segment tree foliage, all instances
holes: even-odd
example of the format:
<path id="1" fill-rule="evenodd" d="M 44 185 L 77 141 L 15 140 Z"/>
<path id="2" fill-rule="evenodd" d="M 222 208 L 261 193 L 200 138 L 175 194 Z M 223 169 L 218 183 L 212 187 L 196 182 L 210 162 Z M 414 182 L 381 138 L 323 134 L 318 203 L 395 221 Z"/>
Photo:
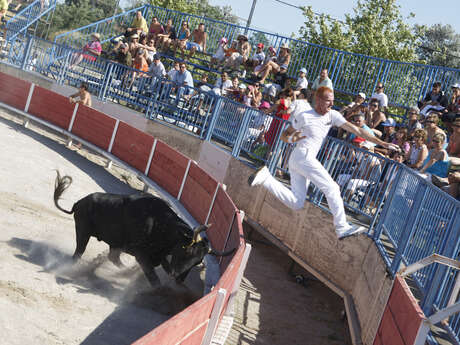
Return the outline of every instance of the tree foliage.
<path id="1" fill-rule="evenodd" d="M 445 67 L 460 68 L 460 34 L 456 33 L 454 29 L 451 25 L 435 24 L 429 27 L 423 26 L 417 26 L 416 28 L 420 38 L 417 50 L 417 54 L 422 62 L 427 64 L 445 66 Z"/>
<path id="2" fill-rule="evenodd" d="M 405 22 L 406 18 L 401 15 L 400 9 L 395 0 L 358 0 L 357 5 L 353 10 L 353 14 L 346 14 L 344 22 L 335 20 L 327 15 L 315 15 L 311 7 L 302 8 L 306 19 L 303 26 L 299 29 L 300 38 L 312 43 L 362 54 L 401 61 L 416 61 L 415 45 L 417 37 L 416 31 Z"/>

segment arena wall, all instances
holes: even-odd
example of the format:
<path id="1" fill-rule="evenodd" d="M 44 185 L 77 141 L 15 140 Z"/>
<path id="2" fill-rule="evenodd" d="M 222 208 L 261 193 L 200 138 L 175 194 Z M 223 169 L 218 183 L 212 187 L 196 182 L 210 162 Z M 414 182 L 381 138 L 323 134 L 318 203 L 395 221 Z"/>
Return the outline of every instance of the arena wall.
<path id="1" fill-rule="evenodd" d="M 129 127 L 131 120 L 126 117 L 126 110 L 112 105 L 111 117 L 128 123 L 120 122 L 112 152 L 143 173 L 152 147 L 156 145 L 149 170 L 145 173 L 172 195 L 178 197 L 198 221 L 208 220 L 212 225 L 209 236 L 217 250 L 227 249 L 238 243 L 243 244 L 241 224 L 238 220 L 240 216 L 235 205 L 242 209 L 251 222 L 258 225 L 262 232 L 296 261 L 344 298 L 350 320 L 358 320 L 357 324 L 350 324 L 355 343 L 373 344 L 394 282 L 386 275 L 386 267 L 372 240 L 363 234 L 341 242 L 337 240 L 330 214 L 308 202 L 302 212 L 294 212 L 283 205 L 274 197 L 261 188 L 251 189 L 247 186 L 246 179 L 254 171 L 243 162 L 233 158 L 227 150 L 162 124 L 144 119 L 135 113 L 131 114 L 133 127 Z M 243 255 L 239 249 L 230 263 L 226 258 L 221 263 L 221 268 L 227 268 L 217 287 L 228 286 L 232 278 L 226 276 L 237 267 L 235 261 Z M 63 95 L 73 93 L 69 89 L 54 85 L 53 90 Z M 194 194 L 201 196 L 199 205 L 194 205 Z M 202 211 L 210 202 L 214 201 L 207 212 Z M 21 78 L 27 79 L 28 73 L 22 72 Z M 74 133 L 83 133 L 78 125 Z M 158 328 L 156 333 L 167 332 Z M 67 112 L 61 116 L 67 120 Z M 20 71 L 14 71 L 13 75 L 18 75 Z M 104 106 L 96 103 L 96 108 Z M 94 111 L 95 117 L 101 113 Z M 1 69 L 5 70 L 5 66 L 0 65 Z M 349 305 L 346 301 L 354 301 Z"/>

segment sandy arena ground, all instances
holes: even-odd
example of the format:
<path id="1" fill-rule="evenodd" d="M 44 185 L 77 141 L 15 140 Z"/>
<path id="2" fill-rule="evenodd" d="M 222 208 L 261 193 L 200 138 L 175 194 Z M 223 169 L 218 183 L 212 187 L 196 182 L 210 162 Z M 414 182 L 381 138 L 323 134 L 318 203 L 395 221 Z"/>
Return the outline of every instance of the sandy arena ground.
<path id="1" fill-rule="evenodd" d="M 74 181 L 61 200 L 64 208 L 69 209 L 76 200 L 92 192 L 105 191 L 116 193 L 132 193 L 143 188 L 137 179 L 116 166 L 108 172 L 104 167 L 105 160 L 83 149 L 78 151 L 66 149 L 64 139 L 33 126 L 34 131 L 22 128 L 18 118 L 0 108 L 0 137 L 2 142 L 0 184 L 0 324 L 1 344 L 15 344 L 54 345 L 58 344 L 111 345 L 129 344 L 200 297 L 203 287 L 201 279 L 205 273 L 197 269 L 188 278 L 184 287 L 170 282 L 161 269 L 157 271 L 164 286 L 154 293 L 132 257 L 122 254 L 122 260 L 127 267 L 120 270 L 107 260 L 108 246 L 92 238 L 79 264 L 71 265 L 70 258 L 75 248 L 74 218 L 59 211 L 54 207 L 52 196 L 56 169 L 73 177 Z M 342 300 L 318 281 L 308 281 L 306 286 L 297 284 L 287 273 L 291 261 L 276 248 L 259 243 L 262 238 L 254 234 L 253 248 L 237 298 L 235 321 L 226 345 L 249 345 L 258 344 L 281 345 L 339 345 L 350 344 L 345 323 L 342 319 L 343 305 Z M 308 275 L 297 267 L 295 272 Z"/>

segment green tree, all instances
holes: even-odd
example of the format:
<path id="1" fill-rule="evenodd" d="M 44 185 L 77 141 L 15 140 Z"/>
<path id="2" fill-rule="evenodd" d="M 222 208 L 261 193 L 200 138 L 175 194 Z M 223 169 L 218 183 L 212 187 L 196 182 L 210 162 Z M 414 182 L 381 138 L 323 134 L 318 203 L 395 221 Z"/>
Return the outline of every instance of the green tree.
<path id="1" fill-rule="evenodd" d="M 421 61 L 427 64 L 456 68 L 460 68 L 460 34 L 456 33 L 454 29 L 451 25 L 435 24 L 429 27 L 423 26 L 417 26 L 417 30 L 420 38 L 420 42 L 417 49 L 417 53 Z"/>
<path id="2" fill-rule="evenodd" d="M 344 22 L 337 21 L 326 15 L 315 15 L 310 7 L 303 8 L 306 21 L 299 31 L 300 38 L 313 43 L 362 54 L 401 61 L 416 61 L 415 45 L 417 37 L 415 30 L 406 23 L 407 18 L 403 17 L 395 0 L 358 0 L 357 5 L 353 10 L 353 14 L 346 14 Z M 411 14 L 408 18 L 414 16 Z"/>

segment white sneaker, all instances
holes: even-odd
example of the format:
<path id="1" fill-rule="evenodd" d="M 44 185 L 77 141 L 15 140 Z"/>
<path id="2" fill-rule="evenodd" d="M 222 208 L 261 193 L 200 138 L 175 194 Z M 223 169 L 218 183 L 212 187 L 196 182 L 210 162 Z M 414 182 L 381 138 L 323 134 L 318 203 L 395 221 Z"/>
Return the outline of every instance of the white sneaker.
<path id="1" fill-rule="evenodd" d="M 367 231 L 366 227 L 357 225 L 352 223 L 350 227 L 343 230 L 336 229 L 336 233 L 340 241 L 341 240 L 345 238 L 363 233 Z"/>
<path id="2" fill-rule="evenodd" d="M 248 181 L 249 186 L 253 187 L 258 185 L 263 184 L 270 175 L 270 173 L 267 167 L 263 166 L 256 170 L 253 174 L 249 176 Z"/>

